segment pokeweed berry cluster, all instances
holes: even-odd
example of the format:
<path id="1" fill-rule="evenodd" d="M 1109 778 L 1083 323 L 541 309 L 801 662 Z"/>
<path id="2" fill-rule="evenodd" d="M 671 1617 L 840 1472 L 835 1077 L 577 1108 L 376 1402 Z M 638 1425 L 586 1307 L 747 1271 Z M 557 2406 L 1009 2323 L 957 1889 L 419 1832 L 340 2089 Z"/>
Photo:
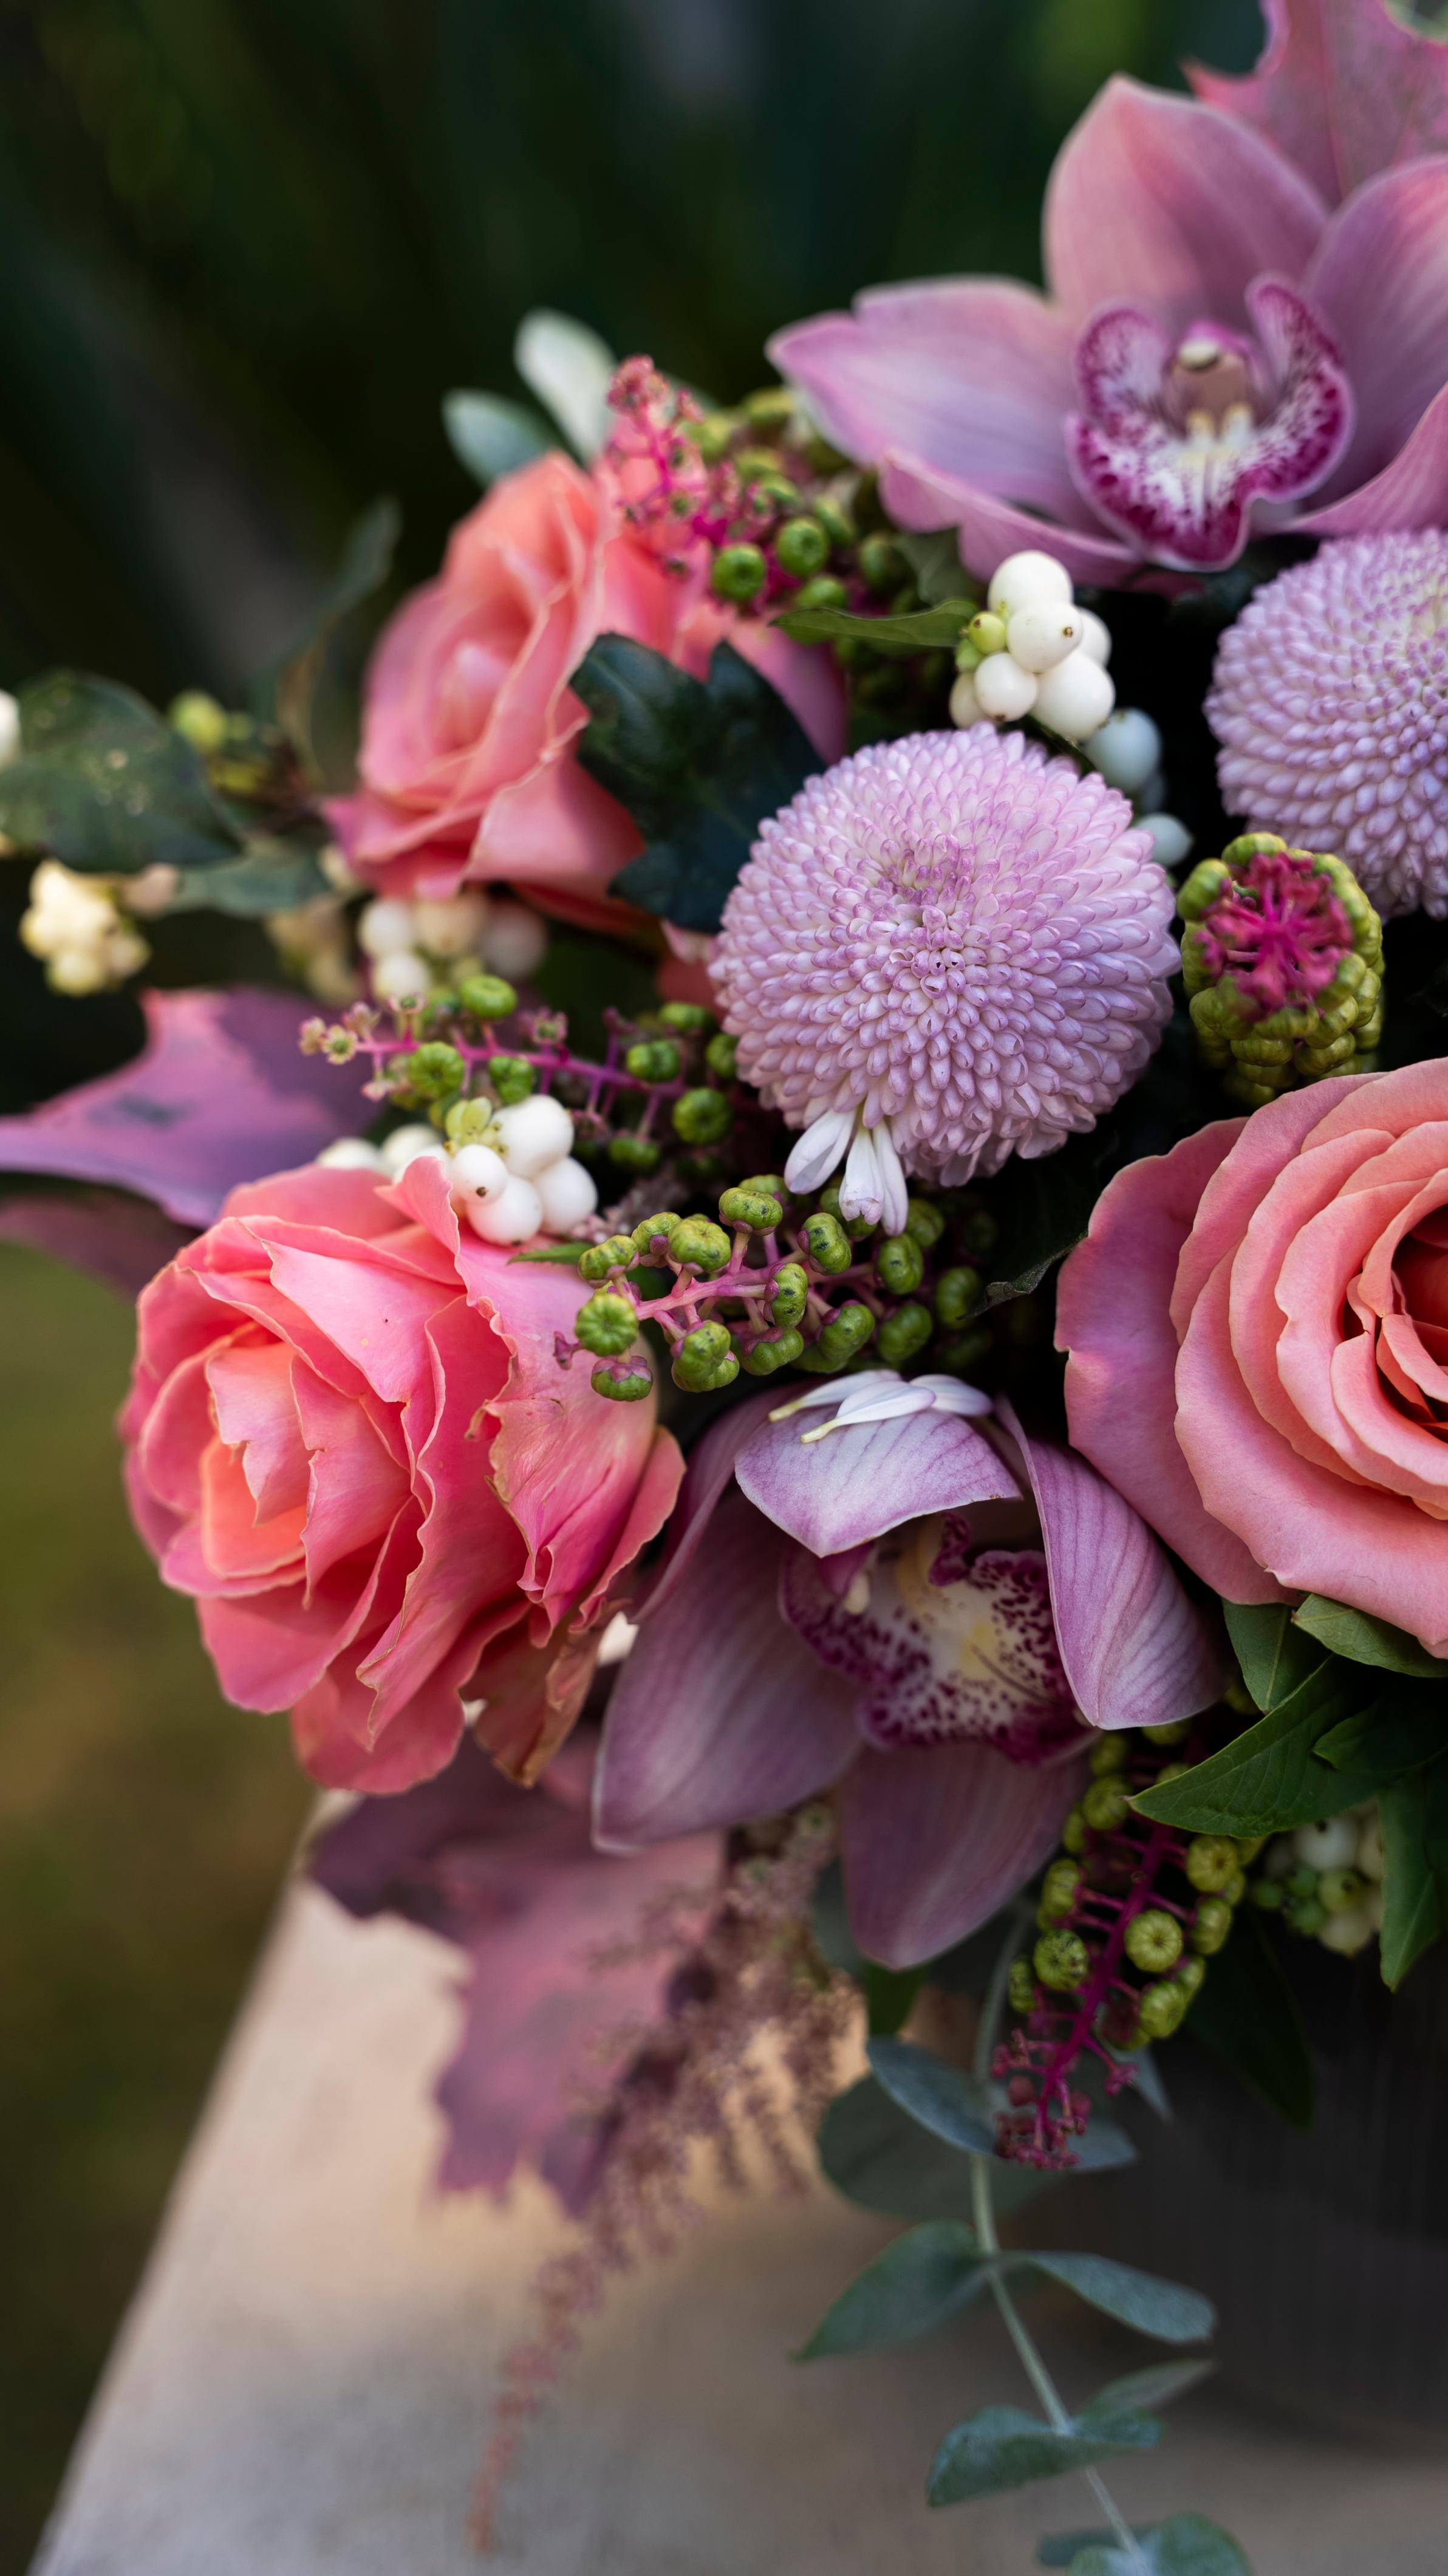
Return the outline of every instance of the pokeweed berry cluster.
<path id="1" fill-rule="evenodd" d="M 903 1369 L 938 1336 L 943 1366 L 960 1365 L 960 1334 L 985 1294 L 979 1273 L 970 1264 L 936 1262 L 948 1228 L 944 1211 L 925 1196 L 909 1201 L 905 1230 L 886 1236 L 863 1220 L 842 1219 L 836 1185 L 794 1206 L 781 1176 L 767 1172 L 725 1189 L 718 1200 L 718 1219 L 661 1211 L 583 1251 L 578 1268 L 594 1289 L 577 1316 L 574 1342 L 558 1337 L 558 1359 L 567 1366 L 580 1350 L 594 1355 L 593 1388 L 606 1397 L 630 1401 L 647 1395 L 654 1381 L 642 1327 L 654 1325 L 665 1341 L 675 1384 L 692 1393 L 728 1386 L 741 1372 L 765 1378 L 789 1367 L 824 1375 L 842 1370 L 866 1347 L 886 1366 Z"/>
<path id="2" fill-rule="evenodd" d="M 1208 1748 L 1191 1742 L 1195 1720 L 1162 1727 L 1103 1735 L 1091 1751 L 1092 1783 L 1066 1819 L 1060 1854 L 1044 1872 L 1034 1948 L 1012 1964 L 1007 1997 L 1018 2024 L 996 2050 L 991 2072 L 1006 2088 L 1007 2106 L 998 2116 L 998 2152 L 1017 2161 L 1058 2170 L 1079 2161 L 1075 2143 L 1089 2124 L 1092 2098 L 1079 2082 L 1085 2061 L 1095 2061 L 1110 2096 L 1135 2081 L 1128 2053 L 1178 2030 L 1207 1974 L 1207 1961 L 1225 1945 L 1261 1843 L 1217 1834 L 1186 1835 L 1136 1814 L 1131 1799 L 1183 1773 Z M 1162 1759 L 1180 1745 L 1187 1759 Z"/>

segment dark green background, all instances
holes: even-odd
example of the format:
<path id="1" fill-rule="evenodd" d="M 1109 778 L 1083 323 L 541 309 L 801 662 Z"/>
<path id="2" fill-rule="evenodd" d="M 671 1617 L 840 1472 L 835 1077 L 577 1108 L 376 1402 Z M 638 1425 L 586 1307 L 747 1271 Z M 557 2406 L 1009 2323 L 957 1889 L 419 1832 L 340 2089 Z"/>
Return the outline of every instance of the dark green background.
<path id="1" fill-rule="evenodd" d="M 509 353 L 523 311 L 551 303 L 727 399 L 760 380 L 765 333 L 871 282 L 956 268 L 1036 273 L 1039 194 L 1058 140 L 1111 69 L 1167 80 L 1184 52 L 1240 68 L 1257 46 L 1256 0 L 649 0 L 0 0 L 0 684 L 61 660 L 115 674 L 159 698 L 192 681 L 231 692 L 298 624 L 352 514 L 382 489 L 404 503 L 403 579 L 424 577 L 471 489 L 441 437 L 439 397 L 458 384 L 518 392 Z M 0 1250 L 0 1598 L 6 1642 L 0 1704 L 0 2570 L 22 2570 L 119 2310 L 129 2289 L 305 1804 L 278 1722 L 223 1710 L 183 1603 L 163 1593 L 124 1521 L 110 1421 L 129 1359 L 130 1317 L 105 1291 Z"/>

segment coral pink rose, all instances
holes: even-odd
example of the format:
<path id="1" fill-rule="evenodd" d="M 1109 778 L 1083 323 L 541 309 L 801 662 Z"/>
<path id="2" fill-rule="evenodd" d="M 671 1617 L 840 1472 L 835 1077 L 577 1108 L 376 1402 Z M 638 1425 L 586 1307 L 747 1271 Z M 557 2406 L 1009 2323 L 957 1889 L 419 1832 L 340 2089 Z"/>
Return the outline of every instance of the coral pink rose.
<path id="1" fill-rule="evenodd" d="M 462 881 L 508 880 L 576 917 L 600 919 L 610 879 L 642 846 L 629 813 L 582 769 L 572 751 L 588 715 L 567 680 L 601 632 L 623 632 L 702 678 L 714 645 L 725 635 L 786 698 L 827 764 L 844 748 L 843 699 L 831 656 L 799 647 L 759 620 L 742 618 L 701 591 L 699 578 L 673 575 L 628 532 L 599 483 L 559 453 L 551 453 L 504 479 L 452 533 L 441 577 L 405 601 L 381 638 L 368 678 L 357 795 L 332 802 L 330 815 L 354 869 L 390 892 L 447 895 Z"/>
<path id="2" fill-rule="evenodd" d="M 233 1191 L 219 1220 L 164 1269 L 140 1298 L 138 1359 L 121 1423 L 133 1515 L 168 1584 L 197 1598 L 202 1633 L 228 1697 L 257 1710 L 291 1709 L 300 1759 L 327 1785 L 398 1791 L 441 1769 L 464 1726 L 462 1693 L 485 1703 L 476 1731 L 513 1777 L 532 1779 L 572 1725 L 592 1668 L 601 1622 L 618 1602 L 630 1563 L 670 1514 L 683 1468 L 674 1439 L 656 1426 L 653 1403 L 609 1403 L 553 1358 L 554 1334 L 577 1313 L 577 1279 L 460 1233 L 437 1160 L 420 1158 L 393 1187 L 351 1170 L 307 1168 Z"/>
<path id="3" fill-rule="evenodd" d="M 1200 1575 L 1235 1602 L 1271 1602 L 1315 1591 L 1406 1629 L 1431 1651 L 1448 1657 L 1448 1062 L 1433 1060 L 1386 1074 L 1331 1078 L 1188 1138 L 1164 1157 L 1133 1164 L 1109 1185 L 1060 1279 L 1057 1338 L 1068 1351 L 1067 1404 L 1072 1441 Z"/>

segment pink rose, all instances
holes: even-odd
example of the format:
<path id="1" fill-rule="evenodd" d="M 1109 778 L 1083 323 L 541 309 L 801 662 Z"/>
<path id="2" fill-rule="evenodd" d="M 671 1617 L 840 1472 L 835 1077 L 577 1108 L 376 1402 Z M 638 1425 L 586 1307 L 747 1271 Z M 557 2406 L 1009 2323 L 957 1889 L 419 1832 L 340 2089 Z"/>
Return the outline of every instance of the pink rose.
<path id="1" fill-rule="evenodd" d="M 552 1341 L 577 1313 L 577 1279 L 460 1233 L 437 1160 L 422 1157 L 391 1187 L 355 1170 L 307 1168 L 233 1191 L 218 1222 L 179 1254 L 142 1294 L 134 1381 L 121 1419 L 132 1513 L 167 1582 L 197 1599 L 202 1633 L 228 1697 L 245 1707 L 291 1711 L 300 1759 L 328 1786 L 399 1791 L 445 1766 L 463 1731 L 463 1693 L 485 1703 L 477 1734 L 514 1778 L 534 1778 L 573 1722 L 591 1673 L 599 1631 L 633 1560 L 670 1514 L 683 1468 L 673 1437 L 656 1426 L 653 1402 L 606 1403 L 581 1369 L 559 1369 Z"/>
<path id="2" fill-rule="evenodd" d="M 1232 1601 L 1262 1603 L 1316 1591 L 1408 1630 L 1433 1652 L 1448 1657 L 1448 1062 L 1433 1060 L 1387 1074 L 1331 1078 L 1188 1138 L 1164 1157 L 1133 1164 L 1110 1184 L 1060 1278 L 1058 1340 L 1070 1353 L 1065 1390 L 1072 1441 L 1198 1573 Z"/>
<path id="3" fill-rule="evenodd" d="M 353 867 L 389 892 L 446 895 L 464 881 L 504 880 L 544 892 L 548 907 L 596 921 L 612 877 L 642 846 L 632 818 L 572 756 L 588 714 L 567 681 L 601 632 L 623 632 L 702 678 L 715 642 L 725 635 L 784 695 L 827 763 L 844 749 L 844 715 L 838 674 L 829 655 L 800 648 L 758 620 L 744 619 L 702 591 L 699 578 L 680 579 L 629 533 L 599 483 L 561 454 L 551 453 L 500 481 L 451 536 L 441 577 L 405 600 L 381 638 L 368 675 L 358 794 L 332 802 L 330 815 Z"/>

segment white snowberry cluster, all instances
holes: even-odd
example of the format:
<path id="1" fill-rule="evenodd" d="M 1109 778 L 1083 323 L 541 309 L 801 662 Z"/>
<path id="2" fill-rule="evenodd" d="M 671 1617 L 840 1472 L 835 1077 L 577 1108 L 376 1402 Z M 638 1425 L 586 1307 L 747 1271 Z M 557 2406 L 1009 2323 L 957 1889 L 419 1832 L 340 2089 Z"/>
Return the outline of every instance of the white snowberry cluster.
<path id="1" fill-rule="evenodd" d="M 1074 603 L 1071 579 L 1062 563 L 1042 551 L 1026 550 L 1006 558 L 990 579 L 986 608 L 971 621 L 958 652 L 959 673 L 950 702 L 952 721 L 961 728 L 980 721 L 1009 722 L 1030 716 L 1075 745 L 1083 742 L 1104 724 L 1115 706 L 1115 690 L 1106 667 L 1111 651 L 1110 632 L 1098 615 Z"/>
<path id="2" fill-rule="evenodd" d="M 411 899 L 386 896 L 367 904 L 357 920 L 357 938 L 370 963 L 371 989 L 378 1001 L 395 1002 L 425 997 L 431 989 L 485 969 L 516 983 L 535 973 L 547 952 L 548 934 L 542 918 L 527 905 L 468 887 L 448 897 Z"/>
<path id="3" fill-rule="evenodd" d="M 1375 1800 L 1322 1822 L 1309 1823 L 1272 1841 L 1263 1859 L 1262 1876 L 1290 1929 L 1316 1937 L 1326 1948 L 1351 1956 L 1382 1930 L 1384 1862 L 1380 1812 Z M 1259 1891 L 1259 1901 L 1268 1902 L 1265 1891 Z"/>
<path id="4" fill-rule="evenodd" d="M 393 1181 L 419 1156 L 434 1156 L 448 1168 L 450 1200 L 460 1216 L 481 1239 L 497 1244 L 522 1243 L 541 1233 L 565 1237 L 597 1210 L 597 1191 L 588 1170 L 573 1156 L 574 1122 L 563 1104 L 548 1094 L 538 1094 L 504 1107 L 474 1100 L 453 1115 L 454 1137 L 445 1141 L 434 1128 L 418 1122 L 397 1129 L 378 1147 L 359 1139 L 341 1139 L 318 1155 L 320 1165 L 371 1170 Z"/>
<path id="5" fill-rule="evenodd" d="M 129 915 L 154 912 L 164 909 L 179 883 L 175 869 L 162 864 L 125 879 L 77 874 L 51 858 L 38 865 L 29 884 L 29 906 L 19 922 L 19 936 L 27 951 L 45 963 L 46 979 L 56 992 L 81 998 L 118 986 L 147 962 L 151 952 Z"/>

